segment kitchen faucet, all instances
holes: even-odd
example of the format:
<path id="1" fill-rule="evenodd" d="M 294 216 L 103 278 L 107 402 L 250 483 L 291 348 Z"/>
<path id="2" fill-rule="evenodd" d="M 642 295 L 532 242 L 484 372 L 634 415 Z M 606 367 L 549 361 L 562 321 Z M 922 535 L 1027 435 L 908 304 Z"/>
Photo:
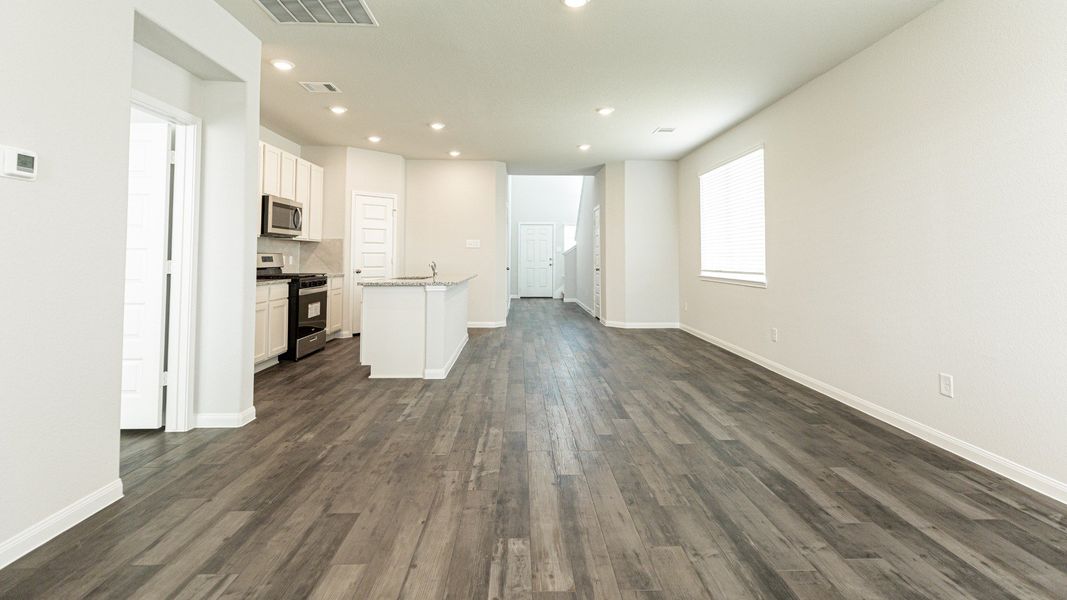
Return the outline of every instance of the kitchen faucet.
<path id="1" fill-rule="evenodd" d="M 437 265 L 436 261 L 432 261 L 429 265 L 432 275 L 432 277 L 435 281 L 438 273 L 437 269 Z"/>

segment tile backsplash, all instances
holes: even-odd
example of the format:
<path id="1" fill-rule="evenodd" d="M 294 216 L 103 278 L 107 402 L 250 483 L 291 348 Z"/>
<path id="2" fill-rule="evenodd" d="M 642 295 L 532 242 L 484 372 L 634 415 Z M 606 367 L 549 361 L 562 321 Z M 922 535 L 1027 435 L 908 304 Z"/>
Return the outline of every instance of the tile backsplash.
<path id="1" fill-rule="evenodd" d="M 301 254 L 300 258 L 301 272 L 320 272 L 332 274 L 341 274 L 343 270 L 343 239 L 325 239 L 320 242 L 305 243 L 300 247 Z"/>
<path id="2" fill-rule="evenodd" d="M 343 239 L 327 239 L 320 242 L 300 242 L 283 238 L 259 237 L 257 241 L 257 253 L 281 253 L 285 260 L 284 272 L 324 273 L 339 274 L 343 272 Z"/>
<path id="3" fill-rule="evenodd" d="M 283 272 L 301 272 L 301 258 L 302 250 L 301 243 L 290 239 L 267 237 L 259 237 L 257 240 L 257 253 L 279 253 L 283 255 L 284 260 Z"/>

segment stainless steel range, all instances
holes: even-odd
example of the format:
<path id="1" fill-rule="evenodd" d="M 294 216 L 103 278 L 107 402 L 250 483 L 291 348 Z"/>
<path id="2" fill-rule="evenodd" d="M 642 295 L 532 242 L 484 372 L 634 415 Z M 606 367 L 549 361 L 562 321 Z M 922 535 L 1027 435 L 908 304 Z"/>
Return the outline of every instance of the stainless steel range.
<path id="1" fill-rule="evenodd" d="M 324 348 L 327 340 L 326 328 L 327 322 L 328 278 L 324 273 L 282 273 L 283 258 L 280 253 L 257 254 L 257 280 L 289 280 L 288 337 L 288 349 L 279 358 L 296 361 Z"/>

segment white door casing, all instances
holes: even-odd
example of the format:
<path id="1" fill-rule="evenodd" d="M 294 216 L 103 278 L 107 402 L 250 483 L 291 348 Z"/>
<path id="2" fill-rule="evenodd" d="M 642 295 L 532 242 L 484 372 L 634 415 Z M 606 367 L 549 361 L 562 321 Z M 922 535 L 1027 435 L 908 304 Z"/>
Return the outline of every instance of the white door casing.
<path id="1" fill-rule="evenodd" d="M 594 232 L 593 245 L 593 305 L 594 316 L 599 319 L 601 316 L 601 243 L 600 210 L 598 206 L 593 209 Z"/>
<path id="2" fill-rule="evenodd" d="M 351 241 L 350 245 L 351 257 L 350 289 L 351 329 L 353 334 L 360 333 L 362 316 L 362 281 L 369 279 L 386 279 L 394 277 L 396 210 L 395 212 L 396 197 L 391 195 L 364 194 L 356 192 L 353 196 L 352 207 Z"/>
<path id="3" fill-rule="evenodd" d="M 518 265 L 519 297 L 552 297 L 555 285 L 553 274 L 554 270 L 554 241 L 555 225 L 542 223 L 519 223 L 519 261 Z"/>
<path id="4" fill-rule="evenodd" d="M 166 248 L 170 177 L 170 124 L 134 109 L 134 119 L 131 123 L 123 336 L 120 427 L 124 429 L 154 429 L 163 426 L 163 405 L 162 398 L 165 307 Z"/>

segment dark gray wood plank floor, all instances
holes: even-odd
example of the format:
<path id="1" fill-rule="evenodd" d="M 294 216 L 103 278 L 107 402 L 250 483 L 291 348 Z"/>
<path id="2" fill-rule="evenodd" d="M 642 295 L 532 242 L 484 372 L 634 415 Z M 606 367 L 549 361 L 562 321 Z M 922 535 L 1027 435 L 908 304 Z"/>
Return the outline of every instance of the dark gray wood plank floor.
<path id="1" fill-rule="evenodd" d="M 679 331 L 627 331 L 604 328 L 573 306 L 546 300 L 514 301 L 508 329 L 471 331 L 471 342 L 447 381 L 371 381 L 358 362 L 358 339 L 334 342 L 312 359 L 267 370 L 256 377 L 257 420 L 243 429 L 122 435 L 122 466 L 127 497 L 0 572 L 0 596 L 11 598 L 601 598 L 1067 598 L 1067 520 L 1062 506 Z"/>

